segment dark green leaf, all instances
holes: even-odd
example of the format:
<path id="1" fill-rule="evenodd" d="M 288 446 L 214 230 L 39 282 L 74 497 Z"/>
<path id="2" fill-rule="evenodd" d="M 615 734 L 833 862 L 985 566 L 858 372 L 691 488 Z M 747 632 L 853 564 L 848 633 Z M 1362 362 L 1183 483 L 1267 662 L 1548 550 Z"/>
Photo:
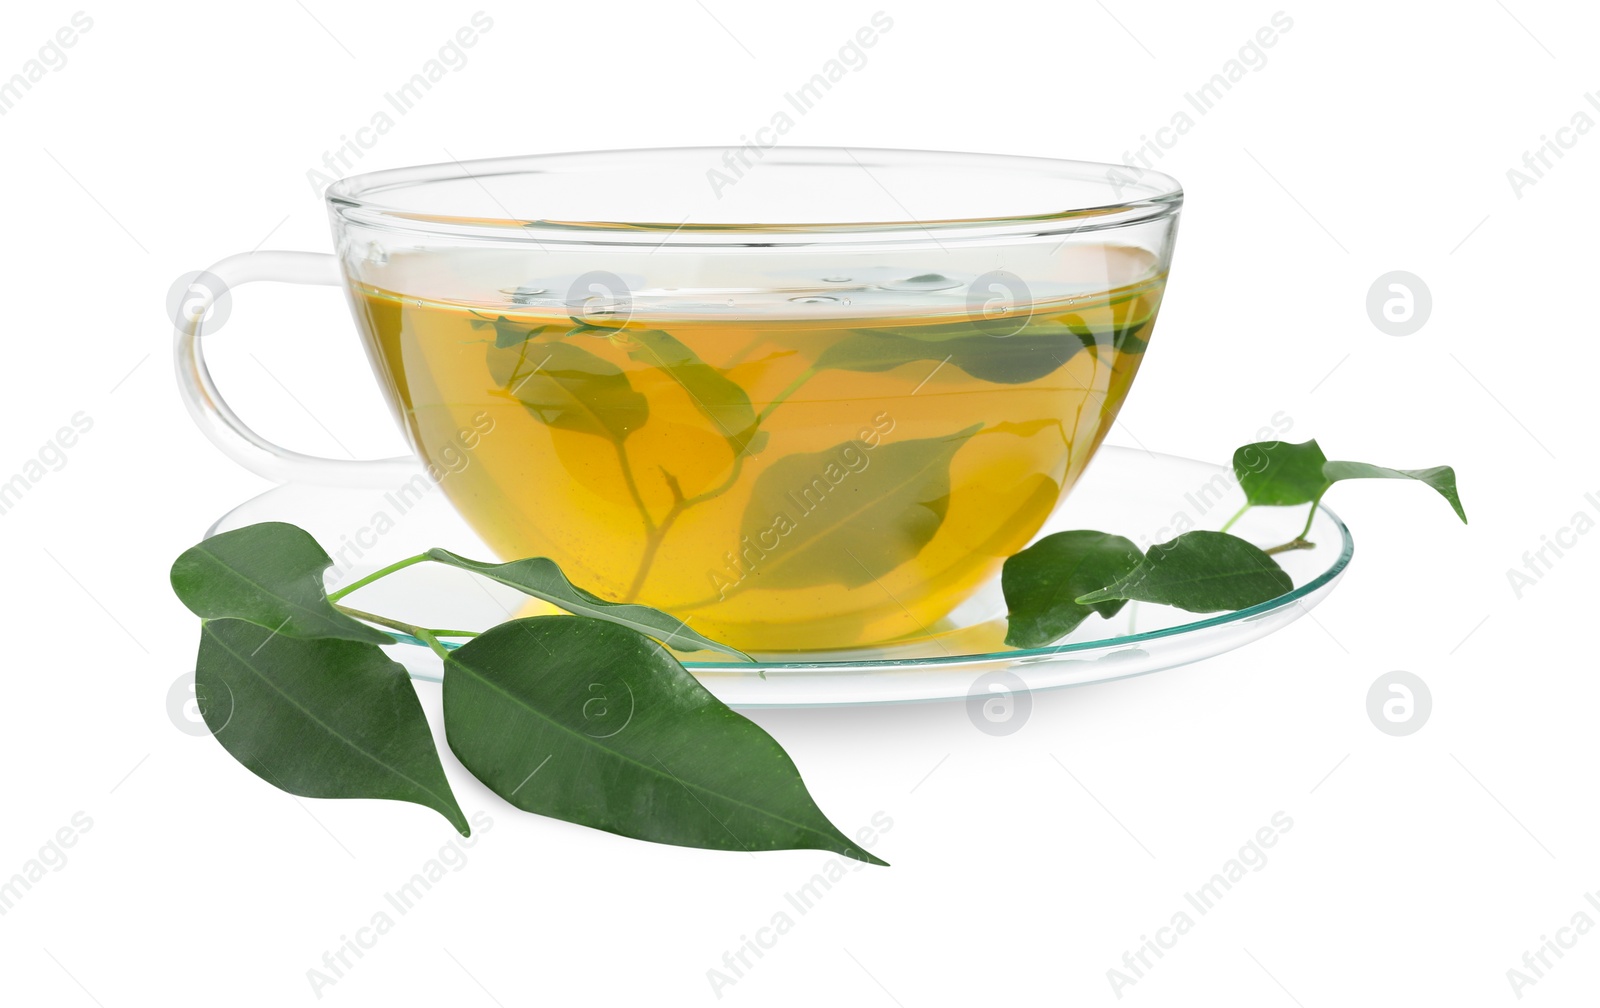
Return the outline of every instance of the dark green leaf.
<path id="1" fill-rule="evenodd" d="M 753 587 L 796 588 L 835 584 L 858 588 L 913 558 L 933 537 L 945 518 L 950 492 L 949 466 L 955 453 L 982 425 L 976 425 L 948 436 L 884 443 L 874 448 L 853 439 L 822 452 L 792 454 L 773 463 L 756 479 L 742 524 L 742 534 L 764 551 L 748 568 Z"/>
<path id="2" fill-rule="evenodd" d="M 526 342 L 512 348 L 489 351 L 490 374 L 510 395 L 519 400 L 531 415 L 552 427 L 598 435 L 619 442 L 645 423 L 648 416 L 647 400 L 633 389 L 626 375 L 616 365 L 570 342 Z"/>
<path id="3" fill-rule="evenodd" d="M 488 563 L 471 560 L 436 547 L 426 553 L 432 560 L 485 576 L 560 607 L 569 612 L 620 624 L 651 636 L 680 651 L 717 650 L 748 661 L 752 660 L 742 652 L 707 638 L 692 630 L 682 621 L 656 609 L 638 604 L 608 602 L 572 584 L 554 561 L 539 556 L 506 563 Z"/>
<path id="4" fill-rule="evenodd" d="M 640 839 L 669 844 L 727 850 L 824 849 L 875 864 L 884 863 L 851 842 L 818 809 L 788 755 L 766 732 L 716 699 L 657 643 L 620 625 L 584 617 L 545 616 L 501 623 L 445 658 L 444 707 L 447 738 L 460 761 L 495 792 L 520 809 Z"/>
<path id="5" fill-rule="evenodd" d="M 310 534 L 290 523 L 268 522 L 220 533 L 185 551 L 172 565 L 170 580 L 175 593 L 191 611 L 204 619 L 242 619 L 293 638 L 331 638 L 382 644 L 394 643 L 393 637 L 337 611 L 327 599 L 322 575 L 333 561 Z"/>
<path id="6" fill-rule="evenodd" d="M 1269 555 L 1249 542 L 1223 532 L 1193 531 L 1150 548 L 1144 560 L 1134 570 L 1114 584 L 1076 599 L 1081 604 L 1127 599 L 1170 605 L 1191 612 L 1210 612 L 1241 609 L 1271 600 L 1293 589 L 1292 579 Z"/>
<path id="7" fill-rule="evenodd" d="M 1086 604 L 1077 603 L 1077 598 L 1118 581 L 1138 566 L 1143 556 L 1135 544 L 1124 537 L 1089 530 L 1054 532 L 1006 560 L 1002 573 L 1002 586 L 1009 612 L 1006 644 L 1021 648 L 1043 647 L 1067 635 L 1094 611 L 1107 618 L 1114 615 L 1125 605 L 1126 599 L 1112 599 Z"/>
<path id="8" fill-rule="evenodd" d="M 405 669 L 373 645 L 333 639 L 305 640 L 292 638 L 237 619 L 212 619 L 204 624 L 196 671 L 196 695 L 204 698 L 202 715 L 216 738 L 241 764 L 279 788 L 295 795 L 318 798 L 379 798 L 413 802 L 439 811 L 465 836 L 470 830 L 446 780 L 428 725 Z"/>
<path id="9" fill-rule="evenodd" d="M 1080 316 L 1072 315 L 1061 320 L 1086 347 L 1110 346 L 1120 353 L 1142 354 L 1149 344 L 1139 336 L 1151 320 L 1149 316 L 1139 319 L 1129 319 L 1116 326 L 1108 333 L 1097 333 Z"/>
<path id="10" fill-rule="evenodd" d="M 1323 471 L 1329 483 L 1350 479 L 1367 478 L 1405 479 L 1420 481 L 1431 487 L 1444 497 L 1461 520 L 1467 521 L 1458 493 L 1455 472 L 1449 465 L 1417 470 L 1397 470 L 1358 462 L 1330 461 L 1323 466 Z"/>
<path id="11" fill-rule="evenodd" d="M 757 415 L 745 390 L 720 371 L 708 365 L 693 351 L 667 332 L 656 330 L 629 332 L 628 337 L 637 344 L 628 354 L 632 359 L 663 370 L 685 391 L 700 412 L 707 417 L 736 453 L 743 452 L 748 445 L 752 453 L 759 451 L 766 437 L 757 428 Z"/>
<path id="12" fill-rule="evenodd" d="M 1245 445 L 1236 450 L 1233 457 L 1233 468 L 1248 503 L 1252 505 L 1291 505 L 1309 502 L 1319 498 L 1330 484 L 1322 468 L 1327 460 L 1316 440 L 1298 444 L 1276 441 L 1262 442 Z"/>

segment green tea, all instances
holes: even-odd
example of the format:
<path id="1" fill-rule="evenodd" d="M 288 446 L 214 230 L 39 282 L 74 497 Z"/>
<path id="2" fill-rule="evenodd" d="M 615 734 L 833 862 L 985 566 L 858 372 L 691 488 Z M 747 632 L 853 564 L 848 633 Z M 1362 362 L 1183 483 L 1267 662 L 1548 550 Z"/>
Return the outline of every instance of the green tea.
<path id="1" fill-rule="evenodd" d="M 886 314 L 838 297 L 793 298 L 784 312 L 635 311 L 613 318 L 535 304 L 467 305 L 356 283 L 357 314 L 419 454 L 434 465 L 451 503 L 502 560 L 538 555 L 556 560 L 574 581 L 612 601 L 642 601 L 689 620 L 697 631 L 750 651 L 848 647 L 926 632 L 1029 542 L 1080 474 L 1125 399 L 1158 309 L 1164 282 L 1144 253 L 1110 247 L 1100 251 L 1116 284 L 1001 310 Z"/>

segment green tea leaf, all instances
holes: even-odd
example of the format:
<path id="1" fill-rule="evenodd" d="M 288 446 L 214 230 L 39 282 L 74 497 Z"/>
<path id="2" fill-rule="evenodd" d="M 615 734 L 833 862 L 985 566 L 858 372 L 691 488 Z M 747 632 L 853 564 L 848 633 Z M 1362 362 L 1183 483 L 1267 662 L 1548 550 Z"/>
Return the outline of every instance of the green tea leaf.
<path id="1" fill-rule="evenodd" d="M 763 729 L 723 705 L 657 643 L 620 625 L 584 617 L 545 616 L 520 619 L 499 625 L 449 654 L 445 660 L 444 711 L 448 742 L 463 764 L 501 797 L 521 809 L 626 836 L 661 843 L 726 850 L 823 849 L 874 864 L 883 864 L 836 829 L 817 807 L 789 756 Z"/>
<path id="2" fill-rule="evenodd" d="M 708 418 L 736 454 L 749 448 L 752 453 L 759 452 L 766 437 L 758 428 L 757 415 L 745 390 L 719 370 L 708 365 L 692 350 L 667 332 L 656 330 L 644 330 L 627 334 L 637 345 L 628 351 L 631 359 L 664 370 L 687 394 L 700 412 Z"/>
<path id="3" fill-rule="evenodd" d="M 1455 472 L 1449 465 L 1417 470 L 1397 470 L 1359 462 L 1329 461 L 1323 467 L 1323 472 L 1329 483 L 1351 479 L 1369 478 L 1406 479 L 1419 481 L 1431 487 L 1444 497 L 1461 520 L 1466 524 L 1467 520 L 1457 489 Z"/>
<path id="4" fill-rule="evenodd" d="M 1085 604 L 1076 601 L 1079 597 L 1119 581 L 1139 565 L 1143 557 L 1136 545 L 1125 537 L 1089 530 L 1052 533 L 1006 560 L 1002 572 L 1002 588 L 1009 612 L 1006 645 L 1022 648 L 1042 647 L 1063 638 L 1095 611 L 1106 618 L 1114 615 L 1127 603 L 1125 599 L 1111 599 Z"/>
<path id="5" fill-rule="evenodd" d="M 1233 468 L 1249 505 L 1291 505 L 1310 502 L 1319 498 L 1330 484 L 1322 468 L 1327 460 L 1315 439 L 1299 444 L 1276 441 L 1253 443 L 1238 448 L 1233 455 Z"/>
<path id="6" fill-rule="evenodd" d="M 859 587 L 909 561 L 930 542 L 944 520 L 950 496 L 950 463 L 958 448 L 980 428 L 980 424 L 948 436 L 884 443 L 874 448 L 853 439 L 822 452 L 793 454 L 773 462 L 755 481 L 742 523 L 741 534 L 764 551 L 748 568 L 754 588 L 799 588 L 830 584 Z"/>
<path id="7" fill-rule="evenodd" d="M 295 795 L 318 798 L 379 798 L 415 802 L 440 812 L 465 836 L 470 829 L 444 774 L 430 729 L 404 667 L 388 659 L 377 646 L 336 639 L 299 640 L 238 619 L 212 619 L 204 624 L 196 669 L 196 695 L 207 698 L 202 715 L 217 741 L 245 767 L 281 789 Z"/>
<path id="8" fill-rule="evenodd" d="M 1118 352 L 1129 354 L 1142 354 L 1149 344 L 1138 336 L 1150 322 L 1150 315 L 1140 319 L 1129 319 L 1114 327 L 1110 333 L 1098 333 L 1079 316 L 1070 314 L 1061 321 L 1088 348 L 1109 345 Z"/>
<path id="9" fill-rule="evenodd" d="M 268 521 L 215 535 L 182 553 L 171 567 L 170 580 L 175 593 L 190 610 L 203 619 L 240 619 L 295 638 L 327 638 L 383 644 L 394 644 L 394 637 L 337 611 L 327 598 L 322 575 L 333 561 L 310 534 L 291 524 Z"/>
<path id="10" fill-rule="evenodd" d="M 552 427 L 597 435 L 619 443 L 648 419 L 647 399 L 635 391 L 622 369 L 600 357 L 569 342 L 528 342 L 513 348 L 489 350 L 489 367 L 492 377 L 535 418 Z"/>
<path id="11" fill-rule="evenodd" d="M 499 349 L 514 347 L 531 340 L 552 327 L 548 325 L 533 325 L 523 322 L 515 322 L 502 315 L 492 320 L 483 319 L 473 320 L 470 325 L 475 329 L 492 327 L 495 333 L 494 346 Z"/>
<path id="12" fill-rule="evenodd" d="M 970 322 L 956 327 L 911 327 L 856 330 L 832 344 L 817 357 L 816 370 L 838 369 L 862 372 L 881 372 L 915 361 L 935 361 L 949 364 L 980 380 L 1006 384 L 1019 384 L 1033 381 L 1055 372 L 1083 348 L 1081 342 L 1059 323 L 1037 323 L 1009 336 L 992 336 L 977 330 Z M 904 332 L 908 330 L 946 330 L 957 328 L 965 331 L 960 334 Z"/>
<path id="13" fill-rule="evenodd" d="M 1225 533 L 1210 531 L 1191 531 L 1168 542 L 1152 546 L 1141 563 L 1116 583 L 1079 597 L 1076 601 L 1084 605 L 1119 599 L 1127 599 L 1170 605 L 1191 612 L 1210 612 L 1242 609 L 1271 600 L 1293 589 L 1292 579 L 1269 555 L 1251 543 Z"/>
<path id="14" fill-rule="evenodd" d="M 572 584 L 554 561 L 539 556 L 505 563 L 486 563 L 468 559 L 443 549 L 435 548 L 426 552 L 431 560 L 482 575 L 558 606 L 573 614 L 592 617 L 630 627 L 680 651 L 716 650 L 747 661 L 753 660 L 742 652 L 701 635 L 675 617 L 645 605 L 609 602 Z"/>

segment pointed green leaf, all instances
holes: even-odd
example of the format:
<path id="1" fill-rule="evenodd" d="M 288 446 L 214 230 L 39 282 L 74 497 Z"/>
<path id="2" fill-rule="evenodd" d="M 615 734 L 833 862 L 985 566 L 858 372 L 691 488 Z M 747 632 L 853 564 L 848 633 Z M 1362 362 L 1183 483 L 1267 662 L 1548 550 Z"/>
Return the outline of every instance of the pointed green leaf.
<path id="1" fill-rule="evenodd" d="M 754 588 L 797 588 L 831 584 L 859 587 L 909 561 L 929 543 L 944 521 L 950 494 L 950 463 L 956 452 L 982 425 L 976 425 L 951 435 L 870 445 L 853 439 L 821 452 L 792 454 L 773 463 L 755 481 L 742 523 L 742 535 L 760 546 L 763 554 L 747 565 Z"/>
<path id="2" fill-rule="evenodd" d="M 441 812 L 464 836 L 471 830 L 446 780 L 428 724 L 405 669 L 374 645 L 334 639 L 298 640 L 237 619 L 213 619 L 204 624 L 196 671 L 196 695 L 205 698 L 202 714 L 217 741 L 244 766 L 287 793 L 314 798 L 378 798 L 414 802 Z"/>
<path id="3" fill-rule="evenodd" d="M 716 650 L 750 662 L 749 656 L 738 650 L 705 637 L 689 628 L 684 622 L 661 611 L 644 605 L 606 601 L 572 584 L 554 561 L 539 556 L 505 563 L 488 563 L 471 560 L 437 547 L 426 552 L 430 559 L 484 576 L 556 605 L 569 612 L 620 624 L 655 638 L 667 645 L 681 651 Z"/>
<path id="4" fill-rule="evenodd" d="M 521 809 L 634 838 L 669 844 L 726 850 L 823 849 L 878 865 L 883 863 L 845 837 L 818 809 L 789 756 L 763 729 L 723 705 L 657 643 L 620 625 L 584 617 L 545 616 L 520 619 L 498 625 L 445 658 L 444 709 L 448 742 L 462 763 L 501 797 Z"/>
<path id="5" fill-rule="evenodd" d="M 1310 502 L 1319 498 L 1330 484 L 1323 470 L 1326 458 L 1315 439 L 1299 444 L 1276 441 L 1262 442 L 1245 445 L 1236 450 L 1233 457 L 1233 467 L 1248 504 L 1253 505 L 1291 505 Z"/>
<path id="6" fill-rule="evenodd" d="M 1323 467 L 1324 474 L 1329 483 L 1351 479 L 1369 478 L 1406 479 L 1419 481 L 1433 488 L 1447 501 L 1463 523 L 1467 521 L 1457 488 L 1455 471 L 1449 465 L 1416 470 L 1397 470 L 1359 462 L 1329 461 Z"/>
<path id="7" fill-rule="evenodd" d="M 1170 605 L 1191 612 L 1210 612 L 1241 609 L 1265 602 L 1293 590 L 1293 580 L 1269 555 L 1249 542 L 1225 533 L 1210 531 L 1190 531 L 1168 542 L 1152 546 L 1141 563 L 1116 583 L 1076 599 L 1081 604 L 1127 599 Z"/>
<path id="8" fill-rule="evenodd" d="M 757 415 L 745 390 L 719 370 L 708 365 L 688 347 L 667 332 L 656 330 L 629 332 L 628 337 L 637 345 L 628 351 L 631 359 L 663 370 L 684 390 L 699 411 L 711 421 L 718 433 L 726 439 L 736 454 L 748 447 L 758 453 L 766 437 L 757 428 Z"/>
<path id="9" fill-rule="evenodd" d="M 190 610 L 204 619 L 239 618 L 293 638 L 330 638 L 384 644 L 394 643 L 393 637 L 337 611 L 327 599 L 322 575 L 333 561 L 310 534 L 291 524 L 268 521 L 215 535 L 182 553 L 171 567 L 170 580 L 175 593 Z"/>
<path id="10" fill-rule="evenodd" d="M 1140 564 L 1142 556 L 1137 546 L 1124 537 L 1088 530 L 1052 533 L 1006 560 L 1002 572 L 1002 587 L 1009 611 L 1006 644 L 1021 648 L 1043 647 L 1066 636 L 1094 611 L 1107 618 L 1114 615 L 1126 604 L 1126 599 L 1112 599 L 1086 604 L 1077 603 L 1077 598 L 1120 580 Z"/>
<path id="11" fill-rule="evenodd" d="M 647 400 L 633 389 L 628 377 L 616 365 L 571 343 L 527 341 L 515 347 L 489 350 L 490 373 L 503 389 L 522 404 L 533 417 L 552 427 L 592 434 L 619 442 L 645 423 L 648 416 Z"/>

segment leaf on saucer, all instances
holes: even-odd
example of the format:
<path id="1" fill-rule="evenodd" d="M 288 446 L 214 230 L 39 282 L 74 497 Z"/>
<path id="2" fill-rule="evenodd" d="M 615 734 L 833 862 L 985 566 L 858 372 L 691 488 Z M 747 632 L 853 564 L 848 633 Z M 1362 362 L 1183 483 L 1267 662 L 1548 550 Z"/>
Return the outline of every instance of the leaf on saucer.
<path id="1" fill-rule="evenodd" d="M 444 716 L 448 742 L 462 764 L 500 796 L 520 809 L 642 840 L 720 850 L 821 849 L 873 864 L 885 864 L 842 834 L 818 808 L 789 756 L 762 728 L 722 704 L 658 644 L 625 626 L 586 617 L 543 616 L 513 620 L 493 628 L 445 657 Z"/>
<path id="2" fill-rule="evenodd" d="M 1141 563 L 1142 556 L 1137 546 L 1125 537 L 1089 530 L 1077 530 L 1052 533 L 1006 560 L 1002 572 L 1002 588 L 1009 612 L 1006 645 L 1022 648 L 1042 647 L 1063 638 L 1094 612 L 1106 617 L 1114 616 L 1127 602 L 1123 597 L 1084 604 L 1076 599 L 1121 580 Z"/>
<path id="3" fill-rule="evenodd" d="M 1339 461 L 1329 461 L 1322 467 L 1329 484 L 1342 480 L 1366 478 L 1407 479 L 1419 481 L 1431 487 L 1443 496 L 1463 523 L 1468 522 L 1457 489 L 1455 471 L 1449 465 L 1415 470 L 1398 470 L 1359 462 Z"/>
<path id="4" fill-rule="evenodd" d="M 221 533 L 186 550 L 173 564 L 169 578 L 176 594 L 191 611 L 206 620 L 230 618 L 247 621 L 286 636 L 300 638 L 328 638 L 391 645 L 395 638 L 336 610 L 327 597 L 322 575 L 333 561 L 310 534 L 291 524 L 268 521 Z"/>
<path id="5" fill-rule="evenodd" d="M 1076 598 L 1077 603 L 1086 605 L 1120 599 L 1135 600 L 1170 605 L 1191 612 L 1211 612 L 1242 609 L 1265 602 L 1293 590 L 1293 581 L 1271 556 L 1247 541 L 1223 532 L 1191 531 L 1165 543 L 1152 546 L 1142 562 L 1114 584 Z"/>
<path id="6" fill-rule="evenodd" d="M 1310 502 L 1319 498 L 1330 484 L 1322 468 L 1327 460 L 1315 439 L 1299 444 L 1277 441 L 1260 442 L 1244 445 L 1235 451 L 1232 462 L 1235 474 L 1249 505 L 1291 505 Z"/>
<path id="7" fill-rule="evenodd" d="M 645 605 L 607 601 L 572 584 L 554 561 L 541 556 L 504 563 L 488 563 L 471 560 L 439 547 L 426 552 L 431 560 L 487 577 L 557 606 L 573 614 L 591 617 L 625 626 L 659 640 L 679 651 L 716 650 L 747 661 L 752 660 L 742 652 L 703 636 L 675 617 Z"/>
<path id="8" fill-rule="evenodd" d="M 206 698 L 201 713 L 217 741 L 244 766 L 282 790 L 299 796 L 318 798 L 378 798 L 413 802 L 439 811 L 465 836 L 471 831 L 446 779 L 429 727 L 406 671 L 374 645 L 334 639 L 300 640 L 238 619 L 212 619 L 204 624 L 196 668 L 195 695 Z"/>

